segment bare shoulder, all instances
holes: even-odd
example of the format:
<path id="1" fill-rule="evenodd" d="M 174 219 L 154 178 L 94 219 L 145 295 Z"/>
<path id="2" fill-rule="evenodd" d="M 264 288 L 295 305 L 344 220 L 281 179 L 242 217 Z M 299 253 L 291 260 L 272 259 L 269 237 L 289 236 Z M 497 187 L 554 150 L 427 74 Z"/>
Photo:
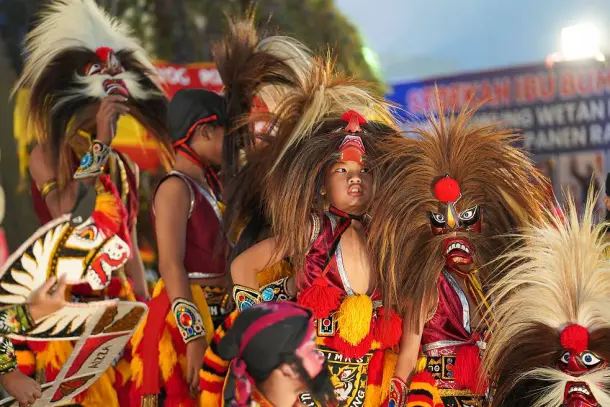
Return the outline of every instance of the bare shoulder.
<path id="1" fill-rule="evenodd" d="M 165 210 L 163 209 L 175 211 L 175 210 L 188 209 L 190 205 L 190 191 L 188 186 L 184 180 L 176 176 L 169 176 L 161 181 L 154 196 L 154 206 L 156 211 Z"/>
<path id="2" fill-rule="evenodd" d="M 55 177 L 56 175 L 56 170 L 53 165 L 50 151 L 45 151 L 42 145 L 36 145 L 31 151 L 29 159 L 29 171 L 32 178 L 37 184 L 43 183 Z"/>

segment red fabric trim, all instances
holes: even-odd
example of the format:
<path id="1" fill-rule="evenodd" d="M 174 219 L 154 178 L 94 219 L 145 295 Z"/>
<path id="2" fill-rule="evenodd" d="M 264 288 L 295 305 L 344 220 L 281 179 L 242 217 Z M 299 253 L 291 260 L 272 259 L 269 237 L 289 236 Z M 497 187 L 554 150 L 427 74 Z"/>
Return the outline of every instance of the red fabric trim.
<path id="1" fill-rule="evenodd" d="M 299 316 L 308 316 L 309 314 L 303 309 L 292 306 L 290 307 L 282 307 L 285 309 L 279 309 L 263 316 L 250 325 L 243 334 L 241 340 L 239 353 L 236 359 L 239 359 L 252 338 L 262 330 L 276 323 L 288 318 Z"/>
<path id="2" fill-rule="evenodd" d="M 188 130 L 185 136 L 182 138 L 173 143 L 174 148 L 176 148 L 184 144 L 189 140 L 192 135 L 193 132 L 197 126 L 208 122 L 214 121 L 218 119 L 217 115 L 213 115 L 201 119 L 195 122 Z"/>
<path id="3" fill-rule="evenodd" d="M 150 301 L 148 315 L 156 318 L 147 318 L 143 333 L 143 338 L 141 344 L 141 351 L 144 375 L 141 389 L 144 396 L 149 395 L 154 395 L 160 393 L 159 378 L 160 369 L 159 362 L 159 345 L 165 322 L 165 317 L 169 313 L 171 305 L 167 292 L 164 289 L 161 294 Z"/>
<path id="4" fill-rule="evenodd" d="M 368 376 L 367 381 L 368 385 L 376 385 L 381 386 L 383 381 L 383 372 L 385 355 L 383 351 L 375 351 L 369 363 L 368 372 Z"/>
<path id="5" fill-rule="evenodd" d="M 431 405 L 433 401 L 431 397 L 419 394 L 415 394 L 413 393 L 408 396 L 408 402 L 411 403 L 424 403 L 427 405 Z"/>

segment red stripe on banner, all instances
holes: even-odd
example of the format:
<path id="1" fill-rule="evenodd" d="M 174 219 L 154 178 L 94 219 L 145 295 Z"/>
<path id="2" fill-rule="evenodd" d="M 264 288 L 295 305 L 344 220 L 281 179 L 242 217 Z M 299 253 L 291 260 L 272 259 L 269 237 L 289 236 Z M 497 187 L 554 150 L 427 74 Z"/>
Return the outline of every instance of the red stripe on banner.
<path id="1" fill-rule="evenodd" d="M 125 333 L 118 333 L 120 334 L 111 335 L 100 337 L 89 338 L 80 350 L 78 356 L 77 356 L 65 377 L 68 378 L 72 376 L 78 372 L 86 360 L 99 348 L 106 343 L 110 341 L 119 337 L 129 335 Z M 99 355 L 104 356 L 103 353 Z"/>

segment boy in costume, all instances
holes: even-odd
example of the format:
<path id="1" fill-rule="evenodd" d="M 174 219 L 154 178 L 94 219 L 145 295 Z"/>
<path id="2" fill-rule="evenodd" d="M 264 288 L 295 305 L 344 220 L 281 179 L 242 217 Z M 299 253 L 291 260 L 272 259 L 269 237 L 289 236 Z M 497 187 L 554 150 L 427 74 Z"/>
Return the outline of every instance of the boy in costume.
<path id="1" fill-rule="evenodd" d="M 316 349 L 315 332 L 311 312 L 294 304 L 293 303 L 268 303 L 257 305 L 246 310 L 239 315 L 226 335 L 219 343 L 219 353 L 225 360 L 232 360 L 229 378 L 225 386 L 224 397 L 226 406 L 271 407 L 293 407 L 300 393 L 304 391 L 310 392 L 324 406 L 335 406 L 333 389 L 323 355 Z"/>
<path id="2" fill-rule="evenodd" d="M 27 56 L 23 72 L 14 91 L 27 90 L 28 139 L 22 143 L 35 143 L 29 158 L 29 169 L 32 179 L 32 197 L 37 214 L 43 224 L 69 211 L 75 202 L 78 182 L 94 185 L 99 194 L 109 194 L 119 207 L 107 216 L 119 219 L 120 225 L 117 235 L 130 246 L 132 255 L 124 269 L 118 270 L 104 290 L 95 290 L 88 284 L 72 285 L 68 291 L 79 301 L 94 301 L 105 298 L 135 299 L 134 294 L 143 299 L 148 298 L 143 266 L 137 248 L 136 218 L 138 211 L 138 169 L 129 158 L 113 150 L 110 145 L 115 135 L 118 117 L 127 114 L 134 116 L 159 142 L 161 154 L 168 152 L 169 141 L 165 123 L 166 102 L 156 70 L 142 48 L 131 35 L 128 28 L 110 17 L 91 0 L 54 0 L 45 8 L 37 25 L 28 35 L 26 41 Z M 80 396 L 78 402 L 84 405 L 116 405 L 128 402 L 129 360 L 120 360 L 114 370 Z M 29 343 L 28 347 L 36 353 L 36 368 L 46 381 L 52 381 L 73 346 L 67 342 Z M 125 275 L 131 278 L 133 290 Z"/>
<path id="3" fill-rule="evenodd" d="M 524 241 L 524 246 L 501 257 L 500 267 L 506 270 L 490 292 L 491 304 L 495 311 L 496 323 L 484 359 L 484 365 L 488 374 L 495 379 L 494 406 L 546 406 L 589 407 L 610 405 L 610 370 L 608 366 L 610 358 L 610 266 L 604 253 L 609 244 L 605 235 L 607 227 L 605 223 L 595 225 L 594 213 L 597 200 L 590 193 L 582 219 L 578 214 L 574 201 L 570 197 L 565 217 L 554 213 L 546 222 L 536 223 L 524 230 L 520 236 Z"/>
<path id="4" fill-rule="evenodd" d="M 415 137 L 395 139 L 383 145 L 383 158 L 377 163 L 387 175 L 371 210 L 371 216 L 381 221 L 370 224 L 369 239 L 381 276 L 385 305 L 398 307 L 405 318 L 400 353 L 390 391 L 389 405 L 433 405 L 443 403 L 447 407 L 488 405 L 488 386 L 478 375 L 481 354 L 484 350 L 493 317 L 484 295 L 491 271 L 487 263 L 508 248 L 513 239 L 504 235 L 515 230 L 530 219 L 539 219 L 546 189 L 546 182 L 525 154 L 510 144 L 519 136 L 492 125 L 470 123 L 476 109 L 468 109 L 457 114 L 435 117 L 431 115 L 424 124 L 415 124 L 410 130 Z M 439 113 L 444 111 L 439 102 Z"/>
<path id="5" fill-rule="evenodd" d="M 168 120 L 176 154 L 175 168 L 161 180 L 153 196 L 152 214 L 156 230 L 161 278 L 155 288 L 146 323 L 133 337 L 134 356 L 132 362 L 134 377 L 132 405 L 153 405 L 163 391 L 164 406 L 181 406 L 196 405 L 195 399 L 199 388 L 199 373 L 205 350 L 214 330 L 214 324 L 220 324 L 224 318 L 221 306 L 227 284 L 225 272 L 223 242 L 217 241 L 222 238 L 221 227 L 223 208 L 221 201 L 221 186 L 215 170 L 221 163 L 223 141 L 226 130 L 226 108 L 224 98 L 213 92 L 201 89 L 185 89 L 178 92 L 170 102 Z"/>

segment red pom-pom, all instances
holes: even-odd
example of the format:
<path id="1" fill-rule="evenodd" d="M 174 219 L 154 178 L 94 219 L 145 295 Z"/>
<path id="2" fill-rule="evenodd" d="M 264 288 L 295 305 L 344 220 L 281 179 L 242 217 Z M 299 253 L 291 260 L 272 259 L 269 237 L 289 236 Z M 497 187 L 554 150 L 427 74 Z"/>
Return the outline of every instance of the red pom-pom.
<path id="1" fill-rule="evenodd" d="M 114 52 L 113 51 L 112 48 L 106 47 L 100 47 L 96 49 L 96 54 L 99 58 L 101 61 L 106 62 L 108 58 L 109 55 Z"/>
<path id="2" fill-rule="evenodd" d="M 332 339 L 332 345 L 331 347 L 343 355 L 349 358 L 353 359 L 357 359 L 363 357 L 371 350 L 372 338 L 372 333 L 370 332 L 361 342 L 356 345 L 351 344 L 342 339 L 338 332 L 337 332 Z"/>
<path id="3" fill-rule="evenodd" d="M 373 336 L 374 340 L 380 343 L 383 349 L 392 347 L 398 345 L 402 336 L 403 319 L 391 309 L 389 319 L 386 314 L 387 312 L 385 307 L 381 307 L 378 312 L 378 317 L 373 328 Z"/>
<path id="4" fill-rule="evenodd" d="M 430 372 L 426 369 L 425 369 L 420 372 L 415 374 L 412 379 L 412 382 L 417 382 L 424 383 L 432 385 L 435 385 L 435 380 Z"/>
<path id="5" fill-rule="evenodd" d="M 455 382 L 461 386 L 469 389 L 476 394 L 483 394 L 485 391 L 485 383 L 482 382 L 480 374 L 481 359 L 479 352 L 479 347 L 476 345 L 462 345 L 457 352 L 453 373 Z"/>
<path id="6" fill-rule="evenodd" d="M 340 306 L 342 293 L 339 288 L 329 285 L 327 281 L 324 277 L 316 277 L 313 281 L 311 286 L 301 292 L 298 298 L 298 303 L 303 306 L 312 310 L 314 317 L 318 319 L 327 318 L 331 312 L 335 310 Z"/>
<path id="7" fill-rule="evenodd" d="M 121 279 L 117 278 L 111 278 L 109 284 L 106 289 L 107 290 L 106 294 L 111 298 L 118 298 L 120 293 L 121 293 L 123 286 Z"/>
<path id="8" fill-rule="evenodd" d="M 461 194 L 460 187 L 458 183 L 455 179 L 445 176 L 436 182 L 433 189 L 436 199 L 444 203 L 448 203 L 457 201 Z"/>
<path id="9" fill-rule="evenodd" d="M 352 133 L 361 132 L 360 124 L 364 124 L 367 123 L 366 119 L 361 115 L 357 112 L 353 110 L 349 110 L 341 116 L 341 120 L 348 123 L 346 127 L 345 126 L 345 131 L 352 132 Z"/>
<path id="10" fill-rule="evenodd" d="M 574 324 L 565 328 L 562 332 L 560 337 L 560 341 L 563 348 L 567 350 L 576 352 L 581 353 L 588 349 L 589 335 L 588 330 L 580 325 Z"/>

